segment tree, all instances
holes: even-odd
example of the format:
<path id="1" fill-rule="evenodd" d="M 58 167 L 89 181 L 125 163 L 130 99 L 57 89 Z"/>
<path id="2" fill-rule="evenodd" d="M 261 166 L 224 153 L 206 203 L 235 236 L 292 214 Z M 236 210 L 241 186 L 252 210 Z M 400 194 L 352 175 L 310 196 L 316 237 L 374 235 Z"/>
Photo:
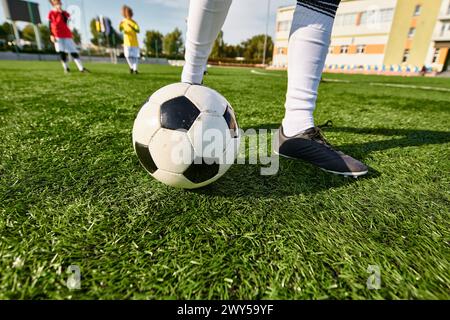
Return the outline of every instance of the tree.
<path id="1" fill-rule="evenodd" d="M 23 28 L 22 33 L 22 37 L 23 39 L 31 42 L 35 42 L 36 40 L 34 28 L 32 24 L 28 24 Z"/>
<path id="2" fill-rule="evenodd" d="M 76 44 L 80 45 L 81 43 L 81 36 L 79 32 L 75 27 L 72 32 L 73 38 L 73 40 Z"/>
<path id="3" fill-rule="evenodd" d="M 163 34 L 158 31 L 151 30 L 146 32 L 145 39 L 144 41 L 148 55 L 153 56 L 159 56 L 162 54 L 163 46 L 163 38 L 164 38 Z"/>
<path id="4" fill-rule="evenodd" d="M 5 26 L 6 22 L 4 24 L 0 25 L 0 39 L 2 39 L 7 40 L 9 35 L 9 34 L 8 30 L 9 32 L 8 26 Z"/>
<path id="5" fill-rule="evenodd" d="M 44 25 L 39 25 L 38 27 L 43 47 L 44 50 L 51 49 L 53 48 L 53 45 L 50 40 L 50 31 L 48 26 Z M 23 29 L 21 33 L 21 37 L 25 40 L 29 41 L 33 43 L 36 43 L 36 36 L 34 26 L 31 24 L 27 24 Z"/>
<path id="6" fill-rule="evenodd" d="M 7 22 L 4 22 L 4 23 L 0 25 L 0 38 L 5 44 L 5 48 L 7 43 L 14 40 L 15 39 L 14 34 L 13 25 Z"/>
<path id="7" fill-rule="evenodd" d="M 48 26 L 46 25 L 40 25 L 39 27 L 39 31 L 41 36 L 42 42 L 44 49 L 52 49 L 53 47 L 53 45 L 50 40 L 50 31 Z"/>
<path id="8" fill-rule="evenodd" d="M 211 53 L 210 57 L 213 59 L 221 58 L 222 57 L 226 57 L 225 53 L 225 49 L 226 45 L 223 39 L 223 31 L 220 31 L 220 32 L 217 38 L 214 43 Z"/>
<path id="9" fill-rule="evenodd" d="M 163 42 L 163 50 L 166 55 L 170 57 L 176 57 L 180 56 L 183 46 L 182 33 L 180 29 L 176 28 L 170 33 L 169 33 L 164 37 Z"/>
<path id="10" fill-rule="evenodd" d="M 257 35 L 245 41 L 241 44 L 244 49 L 243 55 L 245 59 L 250 60 L 261 60 L 261 62 L 263 58 L 265 35 Z M 273 42 L 271 37 L 268 37 L 267 44 L 266 57 L 268 60 L 272 58 L 273 50 Z"/>

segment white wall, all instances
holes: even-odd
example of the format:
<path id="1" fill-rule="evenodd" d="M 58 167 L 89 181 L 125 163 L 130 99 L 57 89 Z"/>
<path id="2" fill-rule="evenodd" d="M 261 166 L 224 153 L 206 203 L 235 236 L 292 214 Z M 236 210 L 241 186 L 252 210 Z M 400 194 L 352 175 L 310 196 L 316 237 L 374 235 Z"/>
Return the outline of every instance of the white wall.
<path id="1" fill-rule="evenodd" d="M 331 44 L 331 46 L 349 45 L 360 45 L 381 44 L 387 44 L 389 38 L 388 34 L 383 36 L 373 36 L 353 37 L 337 38 L 333 38 Z"/>

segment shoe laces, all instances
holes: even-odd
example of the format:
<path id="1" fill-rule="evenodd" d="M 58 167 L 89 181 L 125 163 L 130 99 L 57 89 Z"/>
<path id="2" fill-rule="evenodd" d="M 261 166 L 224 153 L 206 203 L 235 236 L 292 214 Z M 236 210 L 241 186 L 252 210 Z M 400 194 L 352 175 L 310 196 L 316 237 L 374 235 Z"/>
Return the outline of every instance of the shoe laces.
<path id="1" fill-rule="evenodd" d="M 322 144 L 330 149 L 335 150 L 333 146 L 328 142 L 324 136 L 323 131 L 323 129 L 330 128 L 332 127 L 333 123 L 330 119 L 327 122 L 323 124 L 313 128 L 313 130 L 310 136 L 312 140 L 316 141 Z"/>

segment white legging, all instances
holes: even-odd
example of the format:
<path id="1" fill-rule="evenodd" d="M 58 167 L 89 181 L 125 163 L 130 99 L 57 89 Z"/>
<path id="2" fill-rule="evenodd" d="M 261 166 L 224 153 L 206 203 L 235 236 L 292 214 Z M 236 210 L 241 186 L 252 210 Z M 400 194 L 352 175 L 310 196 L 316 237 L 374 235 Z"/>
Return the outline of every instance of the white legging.
<path id="1" fill-rule="evenodd" d="M 127 62 L 130 68 L 131 69 L 135 71 L 137 71 L 138 61 L 139 63 L 139 58 L 135 57 L 126 57 Z"/>
<path id="2" fill-rule="evenodd" d="M 332 6 L 326 10 L 334 11 L 340 1 L 334 0 L 327 4 L 322 1 L 308 1 L 304 0 L 305 4 L 298 5 L 295 12 L 289 41 L 288 62 L 288 87 L 285 106 L 286 111 L 283 123 L 284 133 L 289 137 L 314 126 L 313 114 L 316 104 L 317 92 L 330 42 L 332 26 L 334 21 L 333 14 L 323 9 L 324 6 Z M 198 84 L 202 83 L 205 66 L 212 49 L 214 42 L 224 23 L 230 7 L 233 0 L 191 0 L 190 2 L 186 43 L 185 65 L 183 69 L 182 78 L 183 82 Z M 316 2 L 317 8 L 313 6 Z"/>

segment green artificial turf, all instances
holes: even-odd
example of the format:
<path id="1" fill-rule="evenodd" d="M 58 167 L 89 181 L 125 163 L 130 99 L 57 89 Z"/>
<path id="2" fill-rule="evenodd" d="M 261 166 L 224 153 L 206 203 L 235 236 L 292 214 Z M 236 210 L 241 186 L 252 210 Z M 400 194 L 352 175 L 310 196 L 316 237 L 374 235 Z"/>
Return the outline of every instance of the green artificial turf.
<path id="1" fill-rule="evenodd" d="M 152 92 L 165 85 L 178 81 L 181 69 L 167 66 L 141 66 L 142 75 L 130 76 L 125 65 L 88 64 L 93 73 L 64 75 L 59 63 L 1 61 L 0 66 L 0 299 L 208 299 L 450 299 L 449 171 L 450 165 L 450 79 L 409 78 L 369 76 L 324 75 L 316 114 L 317 124 L 332 118 L 335 127 L 326 130 L 327 139 L 344 151 L 364 161 L 372 169 L 367 177 L 356 180 L 330 175 L 304 163 L 282 159 L 279 175 L 266 177 L 259 175 L 259 165 L 236 165 L 220 180 L 207 188 L 195 191 L 183 191 L 164 186 L 150 177 L 139 164 L 131 143 L 133 121 L 141 105 Z M 286 81 L 285 72 L 252 73 L 250 69 L 212 68 L 204 83 L 220 92 L 234 105 L 241 128 L 277 128 L 282 118 Z M 81 291 L 66 288 L 67 269 L 71 264 L 81 267 Z M 381 290 L 367 290 L 368 265 L 377 265 L 381 272 Z M 428 89 L 380 86 L 375 83 L 433 87 Z"/>

